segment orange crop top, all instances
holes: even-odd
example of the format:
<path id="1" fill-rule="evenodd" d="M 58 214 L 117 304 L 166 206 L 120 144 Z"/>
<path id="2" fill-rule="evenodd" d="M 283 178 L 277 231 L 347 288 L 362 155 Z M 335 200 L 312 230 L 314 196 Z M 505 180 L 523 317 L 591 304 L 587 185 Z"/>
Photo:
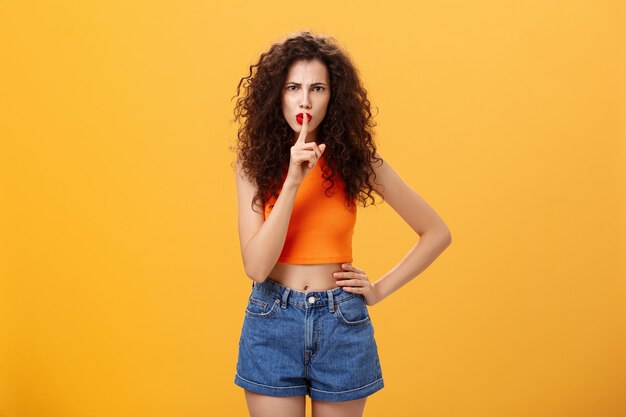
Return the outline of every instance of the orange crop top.
<path id="1" fill-rule="evenodd" d="M 330 196 L 325 195 L 325 187 L 330 187 L 330 181 L 323 185 L 322 168 L 326 164 L 323 154 L 312 169 L 304 178 L 297 191 L 284 245 L 277 263 L 308 264 L 346 262 L 352 262 L 352 240 L 356 218 L 356 206 L 346 207 L 344 183 L 337 173 L 333 176 L 334 185 L 329 192 Z M 264 206 L 264 220 L 268 217 L 277 198 L 272 196 Z"/>

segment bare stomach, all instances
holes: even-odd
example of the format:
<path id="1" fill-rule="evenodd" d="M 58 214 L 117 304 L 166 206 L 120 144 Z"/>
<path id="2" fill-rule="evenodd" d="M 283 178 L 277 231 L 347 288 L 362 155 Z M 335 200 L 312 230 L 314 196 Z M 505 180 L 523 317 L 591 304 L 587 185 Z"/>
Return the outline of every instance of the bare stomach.
<path id="1" fill-rule="evenodd" d="M 336 278 L 331 275 L 335 272 L 342 272 L 341 263 L 319 264 L 295 264 L 277 263 L 268 276 L 273 280 L 278 282 L 285 286 L 298 291 L 325 291 L 339 286 L 336 283 Z"/>

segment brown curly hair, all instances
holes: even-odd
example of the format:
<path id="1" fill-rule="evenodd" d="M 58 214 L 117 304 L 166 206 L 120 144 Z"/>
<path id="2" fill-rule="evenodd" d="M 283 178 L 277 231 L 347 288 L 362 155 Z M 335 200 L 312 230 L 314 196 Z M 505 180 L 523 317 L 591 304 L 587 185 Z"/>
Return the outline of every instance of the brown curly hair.
<path id="1" fill-rule="evenodd" d="M 308 31 L 300 31 L 289 35 L 279 42 L 274 43 L 267 51 L 261 54 L 257 63 L 249 66 L 249 75 L 240 79 L 235 97 L 239 97 L 236 103 L 233 122 L 245 119 L 238 129 L 236 150 L 243 172 L 257 185 L 257 192 L 252 201 L 252 210 L 259 200 L 261 209 L 271 196 L 278 197 L 278 191 L 287 175 L 294 132 L 285 119 L 281 111 L 282 90 L 291 64 L 299 60 L 309 61 L 317 59 L 325 64 L 329 74 L 331 94 L 325 117 L 318 127 L 316 144 L 326 143 L 324 154 L 327 167 L 323 173 L 324 183 L 330 182 L 325 194 L 334 186 L 334 174 L 338 172 L 345 185 L 346 203 L 348 207 L 354 206 L 357 198 L 365 208 L 369 199 L 375 204 L 372 182 L 376 177 L 371 163 L 382 161 L 376 152 L 372 128 L 377 125 L 373 120 L 367 93 L 360 81 L 358 71 L 334 37 L 323 35 L 316 35 Z M 244 94 L 239 98 L 243 83 Z"/>

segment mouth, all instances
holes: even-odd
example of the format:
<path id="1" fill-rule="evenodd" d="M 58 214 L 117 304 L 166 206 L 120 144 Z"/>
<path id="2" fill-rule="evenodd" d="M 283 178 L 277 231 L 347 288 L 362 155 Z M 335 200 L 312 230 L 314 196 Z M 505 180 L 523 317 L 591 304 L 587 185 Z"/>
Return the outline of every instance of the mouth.
<path id="1" fill-rule="evenodd" d="M 296 121 L 300 124 L 304 123 L 303 122 L 303 113 L 300 113 L 296 115 Z M 310 114 L 306 113 L 308 120 L 309 124 L 311 122 L 312 118 L 312 117 Z"/>

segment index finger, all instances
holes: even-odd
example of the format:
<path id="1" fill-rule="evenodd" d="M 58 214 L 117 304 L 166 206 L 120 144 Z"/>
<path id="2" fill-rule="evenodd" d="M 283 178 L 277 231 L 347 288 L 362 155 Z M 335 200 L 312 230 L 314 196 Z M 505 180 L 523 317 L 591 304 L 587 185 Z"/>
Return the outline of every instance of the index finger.
<path id="1" fill-rule="evenodd" d="M 365 273 L 364 270 L 361 269 L 356 267 L 350 263 L 345 263 L 341 266 L 347 269 L 352 270 L 359 273 Z"/>
<path id="2" fill-rule="evenodd" d="M 302 120 L 301 131 L 299 136 L 296 142 L 299 143 L 305 143 L 305 140 L 308 133 L 308 117 L 307 113 L 303 111 L 302 113 L 303 115 Z"/>

